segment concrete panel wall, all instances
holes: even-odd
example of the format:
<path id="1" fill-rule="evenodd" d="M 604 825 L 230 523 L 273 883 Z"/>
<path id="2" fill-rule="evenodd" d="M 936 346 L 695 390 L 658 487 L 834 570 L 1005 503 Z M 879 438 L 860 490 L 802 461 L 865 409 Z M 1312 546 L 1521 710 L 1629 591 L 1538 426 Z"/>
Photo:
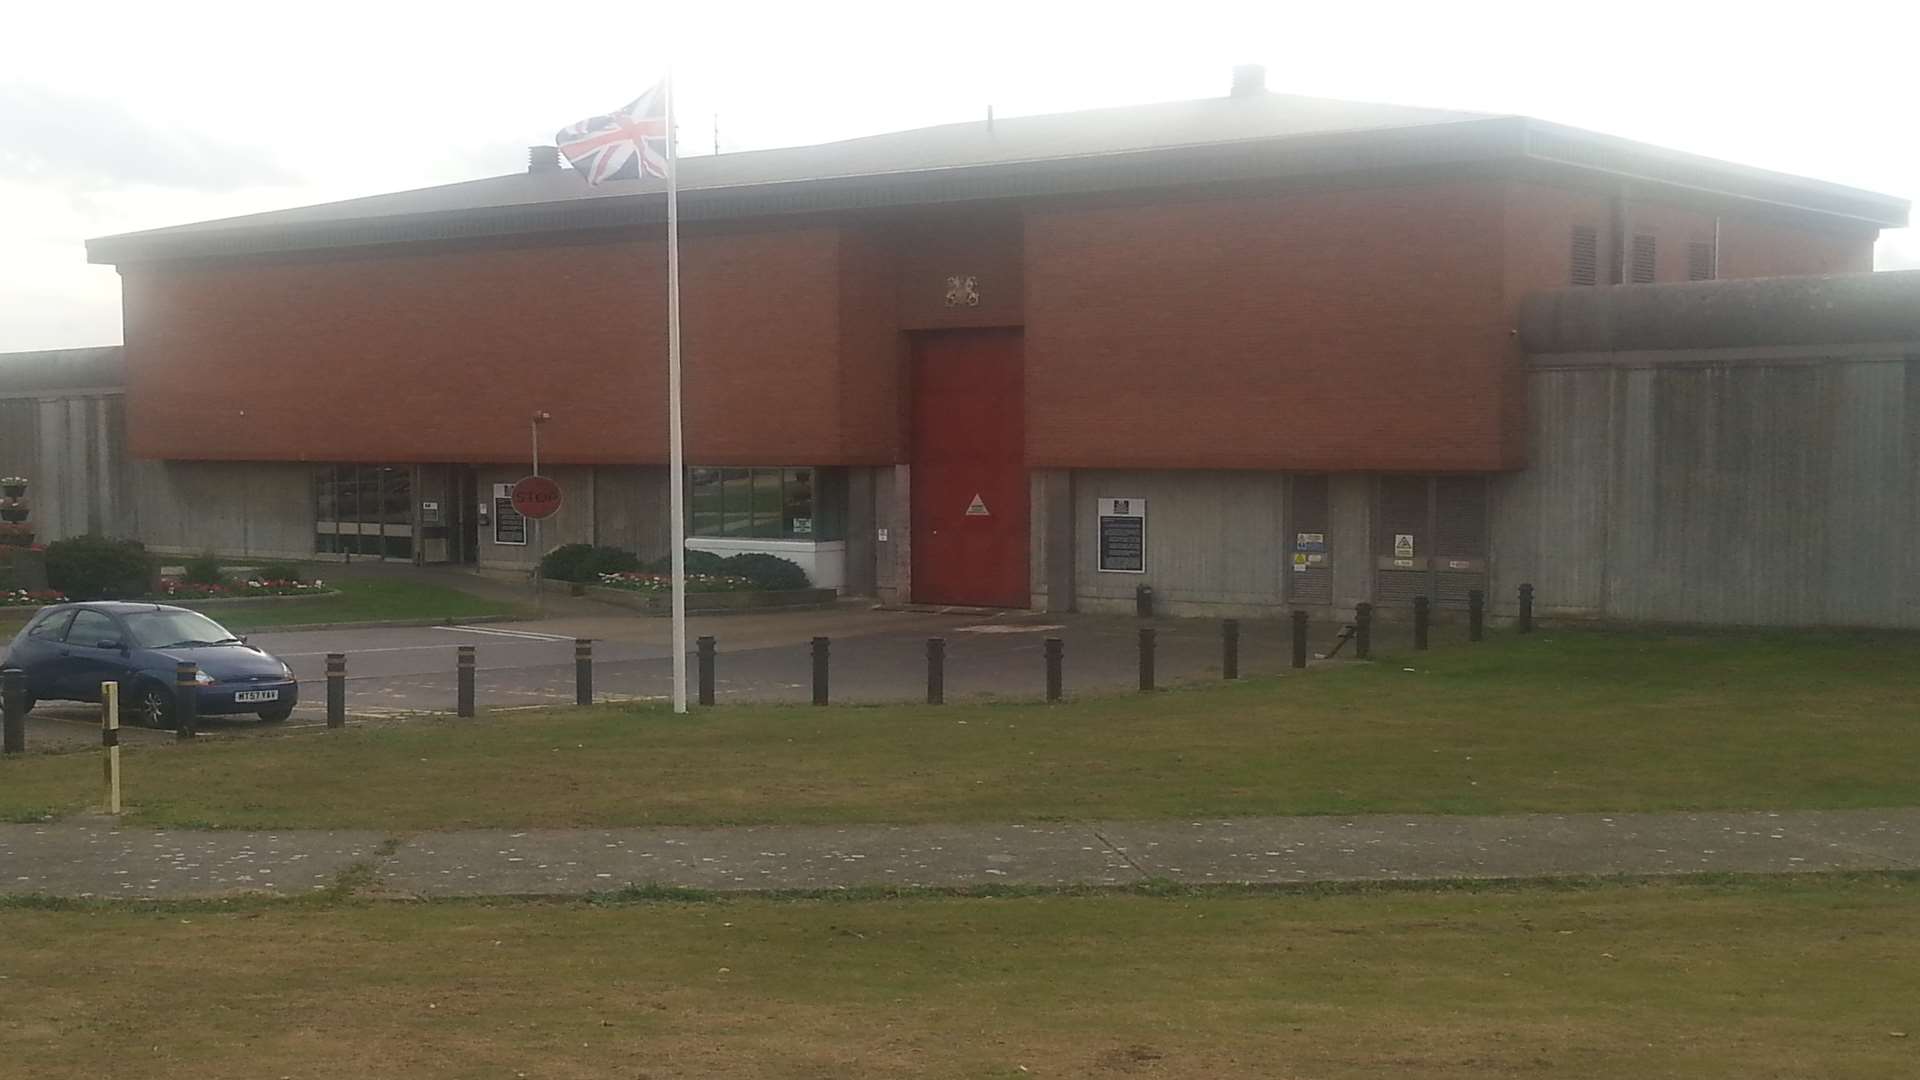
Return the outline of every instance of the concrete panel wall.
<path id="1" fill-rule="evenodd" d="M 279 558 L 310 558 L 315 550 L 312 493 L 312 466 L 304 463 L 187 462 L 131 461 L 129 471 L 136 527 L 132 533 L 158 552 L 187 555 L 205 552 Z"/>
<path id="2" fill-rule="evenodd" d="M 1851 346 L 1832 353 L 1714 350 L 1544 358 L 1531 378 L 1533 469 L 1499 478 L 1494 485 L 1493 609 L 1510 612 L 1518 583 L 1531 580 L 1543 611 L 1614 619 L 1754 625 L 1920 626 L 1920 560 L 1913 537 L 1920 532 L 1920 348 Z"/>
<path id="3" fill-rule="evenodd" d="M 592 530 L 594 543 L 633 550 L 645 562 L 670 554 L 669 469 L 662 466 L 602 467 L 594 470 L 591 479 Z"/>
<path id="4" fill-rule="evenodd" d="M 480 529 L 478 561 L 481 566 L 500 569 L 529 569 L 538 561 L 541 552 L 569 543 L 594 543 L 596 532 L 596 498 L 595 469 L 589 466 L 549 466 L 542 462 L 542 473 L 556 481 L 562 489 L 562 506 L 536 528 L 534 522 L 527 522 L 526 545 L 496 544 L 492 518 Z M 495 484 L 512 484 L 529 474 L 527 465 L 492 465 L 476 467 L 480 497 L 491 499 Z M 599 543 L 613 543 L 607 539 L 600 539 Z"/>
<path id="5" fill-rule="evenodd" d="M 94 531 L 128 536 L 135 530 L 127 495 L 127 467 L 124 451 L 123 399 L 116 393 L 82 393 L 39 398 L 28 396 L 0 399 L 0 475 L 20 475 L 30 480 L 31 522 L 41 543 Z"/>
<path id="6" fill-rule="evenodd" d="M 1136 586 L 1146 583 L 1156 591 L 1156 610 L 1178 615 L 1271 615 L 1283 603 L 1282 576 L 1286 572 L 1284 475 L 1268 472 L 1184 471 L 1086 471 L 1075 472 L 1073 490 L 1076 529 L 1075 574 L 1078 606 L 1081 611 L 1132 612 Z M 1147 500 L 1147 573 L 1100 573 L 1097 558 L 1097 501 L 1103 497 Z"/>

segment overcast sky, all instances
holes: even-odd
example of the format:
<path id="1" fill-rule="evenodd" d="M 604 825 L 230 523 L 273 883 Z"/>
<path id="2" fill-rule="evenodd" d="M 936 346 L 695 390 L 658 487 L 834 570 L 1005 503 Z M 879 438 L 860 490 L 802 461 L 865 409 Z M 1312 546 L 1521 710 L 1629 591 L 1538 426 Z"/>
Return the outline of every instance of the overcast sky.
<path id="1" fill-rule="evenodd" d="M 627 102 L 674 62 L 684 152 L 711 151 L 715 113 L 724 152 L 806 143 L 982 117 L 989 103 L 1006 116 L 1224 94 L 1234 63 L 1263 63 L 1275 91 L 1532 116 L 1910 198 L 1920 195 L 1919 85 L 1912 76 L 1920 3 L 1523 2 L 1519 3 L 1220 2 L 1072 3 L 942 0 L 926 3 L 702 3 L 663 22 L 664 5 L 570 0 L 567 4 L 382 2 L 15 4 L 0 35 L 0 351 L 119 343 L 119 283 L 114 270 L 85 263 L 85 238 L 519 171 L 527 144 L 548 142 L 558 127 Z M 1910 229 L 1882 235 L 1879 268 L 1920 267 L 1920 236 Z"/>

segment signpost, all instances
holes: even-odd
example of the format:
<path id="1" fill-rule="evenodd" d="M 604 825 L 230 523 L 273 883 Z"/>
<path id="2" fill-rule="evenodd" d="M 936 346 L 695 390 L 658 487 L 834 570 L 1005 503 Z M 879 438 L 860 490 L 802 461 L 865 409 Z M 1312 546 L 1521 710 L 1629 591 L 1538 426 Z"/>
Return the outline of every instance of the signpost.
<path id="1" fill-rule="evenodd" d="M 549 517 L 559 509 L 562 499 L 561 490 L 556 482 L 544 476 L 532 475 L 524 478 L 513 485 L 510 496 L 512 508 L 527 519 L 539 520 Z"/>

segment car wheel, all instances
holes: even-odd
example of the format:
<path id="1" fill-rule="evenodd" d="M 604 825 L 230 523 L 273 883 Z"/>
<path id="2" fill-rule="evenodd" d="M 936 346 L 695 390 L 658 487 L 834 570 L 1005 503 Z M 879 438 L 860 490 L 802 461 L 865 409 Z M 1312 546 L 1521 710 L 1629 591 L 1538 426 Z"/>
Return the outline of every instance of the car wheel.
<path id="1" fill-rule="evenodd" d="M 138 715 L 143 725 L 160 729 L 171 729 L 175 726 L 174 701 L 171 690 L 156 683 L 147 683 L 142 685 L 137 703 Z"/>
<path id="2" fill-rule="evenodd" d="M 259 711 L 258 716 L 261 721 L 269 723 L 276 723 L 283 722 L 290 718 L 294 709 L 289 706 Z"/>

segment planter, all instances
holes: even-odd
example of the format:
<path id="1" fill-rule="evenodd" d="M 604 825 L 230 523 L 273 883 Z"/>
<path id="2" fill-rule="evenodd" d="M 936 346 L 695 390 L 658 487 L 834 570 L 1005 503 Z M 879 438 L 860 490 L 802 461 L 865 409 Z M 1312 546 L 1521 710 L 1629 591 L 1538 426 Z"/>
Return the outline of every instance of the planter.
<path id="1" fill-rule="evenodd" d="M 18 523 L 25 522 L 28 518 L 31 511 L 28 507 L 16 505 L 0 505 L 0 520 L 10 523 Z"/>
<path id="2" fill-rule="evenodd" d="M 27 484 L 0 484 L 0 495 L 10 498 L 21 498 L 26 494 Z"/>
<path id="3" fill-rule="evenodd" d="M 837 598 L 837 590 L 830 588 L 769 591 L 690 592 L 685 595 L 688 613 L 716 613 L 814 608 L 833 604 Z M 652 615 L 667 615 L 671 613 L 671 593 L 649 592 L 591 586 L 585 586 L 584 591 L 586 598 Z"/>

